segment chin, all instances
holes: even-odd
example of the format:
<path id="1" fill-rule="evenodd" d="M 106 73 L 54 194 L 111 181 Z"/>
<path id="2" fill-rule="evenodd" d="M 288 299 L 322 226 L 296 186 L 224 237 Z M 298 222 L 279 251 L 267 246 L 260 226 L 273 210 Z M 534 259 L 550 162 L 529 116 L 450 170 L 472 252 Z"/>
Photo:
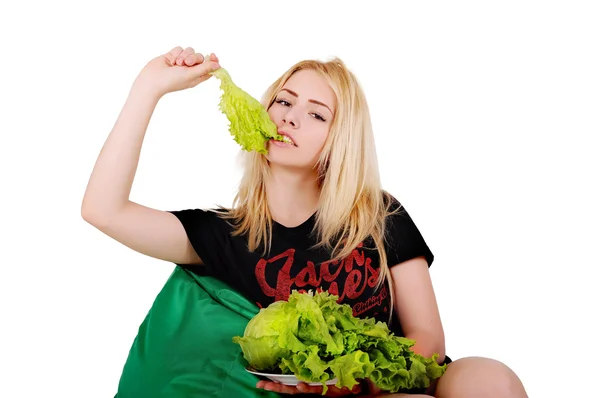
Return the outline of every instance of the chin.
<path id="1" fill-rule="evenodd" d="M 275 149 L 269 149 L 269 152 L 266 157 L 270 164 L 290 168 L 297 168 L 302 169 L 307 168 L 307 165 L 303 162 L 298 161 L 294 156 L 291 156 L 282 151 L 278 151 L 276 147 Z"/>
<path id="2" fill-rule="evenodd" d="M 278 154 L 272 153 L 276 151 L 269 150 L 269 152 L 266 157 L 270 164 L 287 167 L 292 167 L 296 168 L 298 167 L 302 167 L 303 165 L 295 160 L 289 156 L 286 156 L 282 154 Z"/>
<path id="3" fill-rule="evenodd" d="M 303 156 L 302 152 L 299 152 L 297 147 L 289 147 L 291 148 L 281 147 L 269 143 L 267 147 L 268 151 L 268 155 L 265 155 L 267 159 L 271 164 L 283 167 L 301 170 L 306 170 L 306 171 L 314 169 L 314 165 L 315 163 Z"/>

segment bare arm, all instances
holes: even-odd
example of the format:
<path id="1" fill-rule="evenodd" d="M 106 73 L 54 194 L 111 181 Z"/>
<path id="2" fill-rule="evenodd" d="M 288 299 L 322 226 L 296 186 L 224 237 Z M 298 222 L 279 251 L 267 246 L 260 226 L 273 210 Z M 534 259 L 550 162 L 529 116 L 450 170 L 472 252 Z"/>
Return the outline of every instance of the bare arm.
<path id="1" fill-rule="evenodd" d="M 394 283 L 395 307 L 403 328 L 405 336 L 416 341 L 413 351 L 429 358 L 435 353 L 439 354 L 438 363 L 442 363 L 445 358 L 445 336 L 439 311 L 427 263 L 424 257 L 418 257 L 404 262 L 391 268 L 391 272 Z"/>
<path id="2" fill-rule="evenodd" d="M 134 250 L 152 257 L 181 264 L 202 262 L 190 244 L 185 231 L 178 219 L 171 213 L 146 207 L 129 200 L 131 189 L 138 165 L 143 142 L 150 119 L 160 98 L 168 92 L 194 86 L 207 78 L 206 71 L 214 69 L 214 63 L 208 62 L 202 63 L 203 58 L 189 49 L 182 53 L 180 46 L 165 56 L 157 57 L 146 66 L 147 71 L 139 75 L 134 83 L 122 110 L 99 155 L 88 183 L 81 207 L 82 217 L 89 223 L 104 233 Z M 169 60 L 173 61 L 181 54 L 187 64 L 169 65 Z M 152 82 L 161 81 L 170 83 L 172 87 L 161 87 Z"/>

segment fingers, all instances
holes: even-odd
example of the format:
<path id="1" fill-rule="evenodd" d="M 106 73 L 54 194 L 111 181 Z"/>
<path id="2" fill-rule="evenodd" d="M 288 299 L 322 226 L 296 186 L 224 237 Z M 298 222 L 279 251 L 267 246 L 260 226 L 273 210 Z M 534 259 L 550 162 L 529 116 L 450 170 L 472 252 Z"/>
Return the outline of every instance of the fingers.
<path id="1" fill-rule="evenodd" d="M 361 391 L 360 385 L 355 385 L 351 390 L 346 387 L 341 388 L 341 389 L 335 386 L 329 386 L 327 391 L 326 396 L 333 397 L 344 397 L 346 396 L 359 394 Z M 322 392 L 322 388 L 318 393 L 321 394 Z"/>
<path id="2" fill-rule="evenodd" d="M 186 60 L 193 63 L 189 64 L 186 64 L 189 66 L 194 65 L 195 61 L 199 58 L 200 59 L 199 63 L 203 62 L 203 56 L 200 54 L 195 54 L 195 52 L 192 47 L 187 47 L 177 58 L 175 62 L 178 66 L 183 66 L 186 61 Z"/>
<path id="3" fill-rule="evenodd" d="M 164 54 L 165 59 L 166 58 L 170 65 L 175 65 L 176 60 L 183 51 L 183 48 L 180 46 L 176 46 L 178 47 L 175 47 L 170 51 L 168 53 Z"/>
<path id="4" fill-rule="evenodd" d="M 353 394 L 357 394 L 363 391 L 360 384 L 358 383 L 356 384 L 355 384 L 351 390 L 348 390 L 347 387 L 345 387 L 343 388 L 349 391 Z"/>
<path id="5" fill-rule="evenodd" d="M 182 66 L 185 59 L 190 55 L 194 54 L 194 50 L 190 47 L 188 47 L 184 50 L 181 46 L 176 46 L 178 47 L 173 48 L 170 52 L 165 55 L 168 58 L 172 65 L 177 65 Z"/>
<path id="6" fill-rule="evenodd" d="M 170 51 L 164 55 L 168 62 L 171 66 L 177 65 L 178 66 L 193 66 L 198 64 L 202 64 L 205 60 L 203 55 L 199 53 L 196 53 L 192 47 L 188 47 L 184 50 L 181 46 L 177 46 Z M 218 58 L 215 54 L 211 54 L 210 61 L 218 63 Z"/>
<path id="7" fill-rule="evenodd" d="M 200 82 L 206 80 L 212 76 L 209 73 L 214 71 L 220 68 L 219 62 L 204 62 L 200 64 L 189 67 L 189 71 L 190 77 L 195 83 Z"/>
<path id="8" fill-rule="evenodd" d="M 257 383 L 257 387 L 265 390 L 288 395 L 293 395 L 301 393 L 295 386 L 290 386 L 274 382 L 266 381 L 260 381 Z"/>
<path id="9" fill-rule="evenodd" d="M 368 388 L 371 394 L 378 394 L 382 392 L 382 390 L 371 380 L 367 378 L 366 380 Z"/>
<path id="10" fill-rule="evenodd" d="M 202 54 L 198 53 L 193 53 L 186 56 L 185 53 L 182 53 L 181 57 L 185 57 L 181 65 L 192 66 L 196 65 L 201 64 L 206 61 L 212 62 L 214 67 L 217 68 L 214 64 L 218 64 L 218 58 L 215 54 L 211 53 L 209 59 L 206 59 Z M 179 63 L 179 58 L 177 60 Z"/>
<path id="11" fill-rule="evenodd" d="M 311 386 L 305 383 L 300 383 L 295 386 L 290 386 L 274 382 L 261 380 L 256 385 L 257 388 L 284 394 L 292 395 L 299 394 L 312 394 L 321 395 L 323 391 L 323 387 L 321 385 Z M 360 385 L 358 384 L 351 390 L 346 387 L 340 388 L 333 386 L 329 386 L 326 396 L 333 397 L 338 397 L 347 396 L 353 394 L 357 394 L 361 392 Z"/>
<path id="12" fill-rule="evenodd" d="M 302 383 L 295 386 L 292 386 L 270 381 L 259 381 L 256 387 L 262 389 L 283 394 L 291 395 L 302 394 L 322 394 L 323 390 L 321 386 L 309 386 L 308 384 Z"/>
<path id="13" fill-rule="evenodd" d="M 318 394 L 322 394 L 323 388 L 321 385 L 317 386 L 311 386 L 305 383 L 299 383 L 296 387 L 301 393 Z"/>
<path id="14" fill-rule="evenodd" d="M 203 55 L 198 53 L 194 53 L 187 56 L 182 62 L 182 64 L 184 64 L 188 66 L 192 66 L 196 64 L 200 64 L 200 63 L 204 62 L 204 57 Z"/>

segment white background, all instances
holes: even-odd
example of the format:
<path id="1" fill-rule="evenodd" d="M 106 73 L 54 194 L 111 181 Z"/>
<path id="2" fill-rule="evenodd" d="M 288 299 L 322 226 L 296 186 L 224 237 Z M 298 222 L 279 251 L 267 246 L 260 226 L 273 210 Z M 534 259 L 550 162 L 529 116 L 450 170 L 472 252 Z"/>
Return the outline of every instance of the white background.
<path id="1" fill-rule="evenodd" d="M 574 397 L 598 391 L 595 374 L 599 359 L 597 279 L 599 235 L 598 195 L 600 112 L 600 14 L 594 1 L 402 2 L 393 11 L 389 3 L 345 1 L 172 2 L 149 6 L 148 2 L 39 2 L 4 4 L 0 7 L 1 73 L 1 259 L 0 397 L 112 397 L 138 326 L 174 266 L 130 251 L 81 220 L 80 204 L 93 164 L 128 94 L 132 81 L 147 61 L 177 45 L 192 46 L 201 53 L 215 52 L 238 85 L 256 97 L 289 66 L 302 59 L 340 56 L 358 76 L 370 101 L 383 183 L 409 210 L 436 257 L 431 269 L 446 330 L 448 354 L 455 359 L 473 354 L 502 360 L 520 375 L 531 397 Z M 225 117 L 218 112 L 218 80 L 212 79 L 194 89 L 165 96 L 156 110 L 146 137 L 131 199 L 163 210 L 230 204 L 240 175 L 236 160 L 238 148 L 227 132 Z"/>

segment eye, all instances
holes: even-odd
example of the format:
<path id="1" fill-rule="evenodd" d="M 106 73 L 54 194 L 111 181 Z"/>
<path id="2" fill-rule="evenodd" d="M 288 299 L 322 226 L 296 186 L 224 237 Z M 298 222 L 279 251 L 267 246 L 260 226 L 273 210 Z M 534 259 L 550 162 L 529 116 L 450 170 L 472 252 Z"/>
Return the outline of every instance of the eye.
<path id="1" fill-rule="evenodd" d="M 275 102 L 284 106 L 290 106 L 291 104 L 287 101 L 283 99 L 276 99 Z"/>
<path id="2" fill-rule="evenodd" d="M 327 121 L 319 114 L 317 113 L 312 113 L 311 115 L 315 118 L 323 122 Z"/>

